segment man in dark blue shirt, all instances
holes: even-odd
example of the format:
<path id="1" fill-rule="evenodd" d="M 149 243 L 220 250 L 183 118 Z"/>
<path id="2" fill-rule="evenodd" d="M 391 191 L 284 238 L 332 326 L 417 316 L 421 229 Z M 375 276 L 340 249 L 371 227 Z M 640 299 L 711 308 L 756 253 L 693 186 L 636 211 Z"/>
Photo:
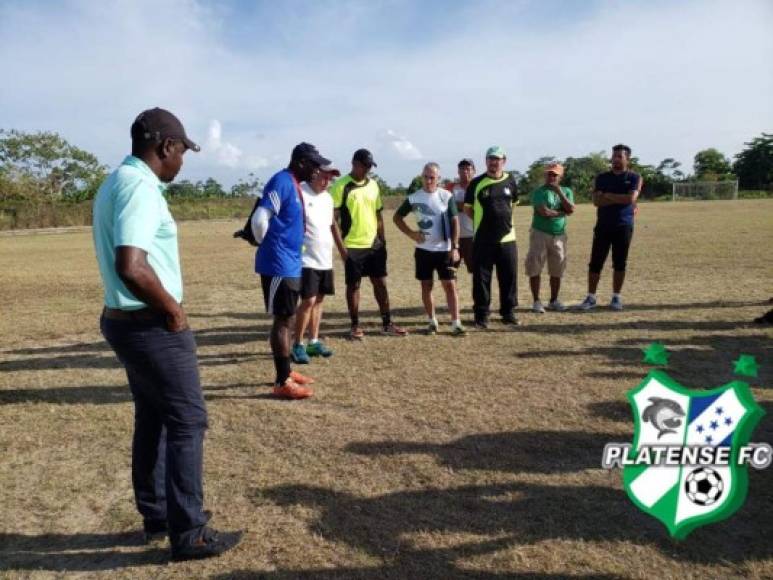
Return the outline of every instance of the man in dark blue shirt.
<path id="1" fill-rule="evenodd" d="M 592 199 L 597 208 L 597 222 L 595 227 L 588 276 L 588 293 L 584 301 L 577 307 L 581 310 L 590 310 L 597 305 L 596 292 L 602 269 L 611 248 L 613 265 L 613 292 L 610 308 L 617 311 L 623 310 L 621 294 L 625 276 L 627 258 L 633 232 L 634 214 L 636 201 L 641 188 L 641 177 L 636 173 L 629 170 L 631 151 L 630 147 L 620 144 L 613 147 L 611 163 L 613 170 L 597 175 Z"/>
<path id="2" fill-rule="evenodd" d="M 290 346 L 291 324 L 294 317 L 301 288 L 302 250 L 306 220 L 305 206 L 299 182 L 310 181 L 320 168 L 330 164 L 329 160 L 321 156 L 313 144 L 301 143 L 293 149 L 289 166 L 272 177 L 264 188 L 262 198 L 250 221 L 253 237 L 259 245 L 255 260 L 255 272 L 260 274 L 266 309 L 273 317 L 270 341 L 276 369 L 276 375 L 273 392 L 276 396 L 293 399 L 301 399 L 311 396 L 314 392 L 307 386 L 312 380 L 290 369 Z"/>

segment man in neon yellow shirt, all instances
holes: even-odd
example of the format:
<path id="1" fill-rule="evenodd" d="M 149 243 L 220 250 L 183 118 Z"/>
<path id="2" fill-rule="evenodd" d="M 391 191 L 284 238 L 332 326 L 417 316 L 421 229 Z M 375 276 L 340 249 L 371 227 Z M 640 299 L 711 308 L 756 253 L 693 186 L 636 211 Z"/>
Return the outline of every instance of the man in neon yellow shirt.
<path id="1" fill-rule="evenodd" d="M 351 172 L 337 180 L 329 190 L 333 198 L 336 219 L 339 223 L 344 243 L 344 251 L 340 253 L 345 265 L 345 275 L 347 304 L 351 320 L 351 339 L 361 339 L 365 335 L 359 323 L 360 282 L 364 275 L 370 278 L 382 318 L 382 330 L 384 334 L 395 336 L 405 336 L 408 332 L 392 322 L 386 281 L 387 271 L 387 254 L 382 213 L 383 207 L 379 185 L 367 175 L 376 164 L 368 149 L 359 149 L 354 153 Z"/>

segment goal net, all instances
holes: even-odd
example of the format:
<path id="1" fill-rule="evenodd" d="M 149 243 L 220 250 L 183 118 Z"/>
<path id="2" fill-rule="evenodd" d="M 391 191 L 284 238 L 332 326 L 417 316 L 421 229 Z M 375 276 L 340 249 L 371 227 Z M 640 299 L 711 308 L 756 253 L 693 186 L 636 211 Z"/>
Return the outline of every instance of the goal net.
<path id="1" fill-rule="evenodd" d="M 738 181 L 733 181 L 713 181 L 677 182 L 673 183 L 672 196 L 673 201 L 684 200 L 705 200 L 738 199 Z"/>

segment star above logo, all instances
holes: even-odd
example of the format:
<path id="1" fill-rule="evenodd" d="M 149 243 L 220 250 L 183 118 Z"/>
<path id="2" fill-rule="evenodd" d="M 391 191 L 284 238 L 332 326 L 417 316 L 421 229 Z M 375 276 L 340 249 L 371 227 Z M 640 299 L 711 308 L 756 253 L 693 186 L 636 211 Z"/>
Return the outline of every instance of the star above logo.
<path id="1" fill-rule="evenodd" d="M 661 342 L 657 341 L 650 344 L 647 348 L 643 349 L 644 354 L 643 363 L 659 366 L 664 366 L 668 364 L 668 359 L 670 355 L 664 345 Z"/>
<path id="2" fill-rule="evenodd" d="M 745 376 L 758 377 L 758 365 L 754 356 L 746 354 L 741 354 L 735 362 L 734 373 Z"/>

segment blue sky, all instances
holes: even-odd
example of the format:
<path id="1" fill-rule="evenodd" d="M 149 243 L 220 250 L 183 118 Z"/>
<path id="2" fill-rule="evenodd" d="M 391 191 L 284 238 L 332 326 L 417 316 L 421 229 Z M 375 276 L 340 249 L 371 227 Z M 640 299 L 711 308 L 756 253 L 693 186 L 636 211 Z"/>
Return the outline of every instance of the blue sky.
<path id="1" fill-rule="evenodd" d="M 438 161 L 447 176 L 461 157 L 481 159 L 486 146 L 496 143 L 507 148 L 509 166 L 521 170 L 542 155 L 568 156 L 603 150 L 622 140 L 644 161 L 654 163 L 671 156 L 690 166 L 696 151 L 713 145 L 730 156 L 761 131 L 773 131 L 773 3 L 767 0 L 545 1 L 491 0 L 455 2 L 401 0 L 318 2 L 292 0 L 277 2 L 171 0 L 28 2 L 4 0 L 0 5 L 0 55 L 5 81 L 0 93 L 0 128 L 56 131 L 75 144 L 97 154 L 101 161 L 114 167 L 129 149 L 128 126 L 139 111 L 156 105 L 168 108 L 178 115 L 204 151 L 188 155 L 180 178 L 199 179 L 211 175 L 228 185 L 251 172 L 265 179 L 285 164 L 293 144 L 307 139 L 346 170 L 354 148 L 370 147 L 379 163 L 378 172 L 392 182 L 407 182 L 429 160 Z"/>

